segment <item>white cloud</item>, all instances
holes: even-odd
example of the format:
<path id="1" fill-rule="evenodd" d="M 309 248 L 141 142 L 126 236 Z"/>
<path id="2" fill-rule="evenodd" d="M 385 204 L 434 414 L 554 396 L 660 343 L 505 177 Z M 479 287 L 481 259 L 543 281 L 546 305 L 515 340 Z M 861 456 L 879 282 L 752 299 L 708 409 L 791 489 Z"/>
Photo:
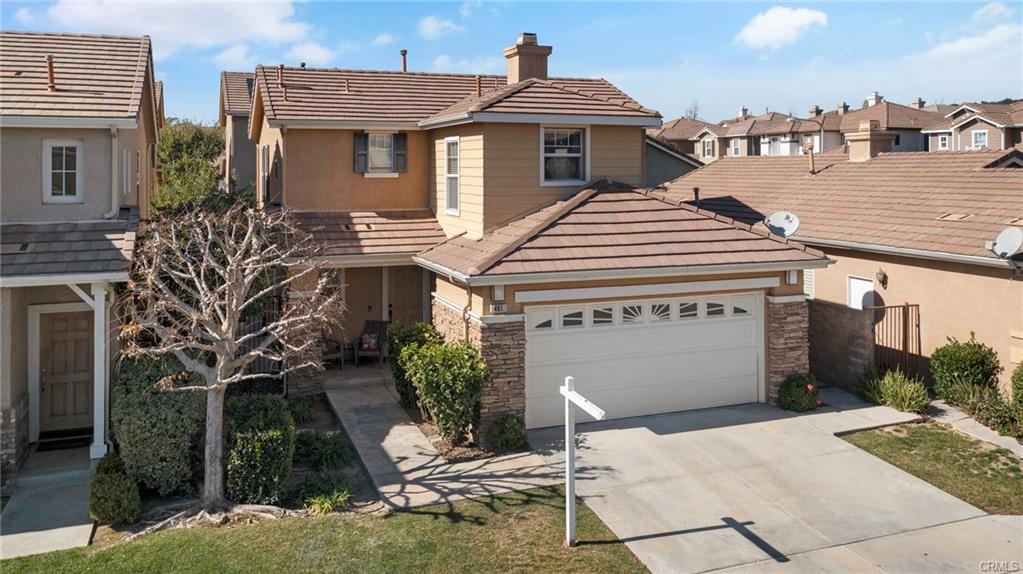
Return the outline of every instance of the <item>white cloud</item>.
<path id="1" fill-rule="evenodd" d="M 23 7 L 18 9 L 15 13 L 15 19 L 20 23 L 24 25 L 28 25 L 33 23 L 35 19 L 35 15 L 28 7 Z"/>
<path id="2" fill-rule="evenodd" d="M 455 60 L 448 55 L 440 55 L 435 58 L 432 63 L 432 70 L 437 71 L 484 74 L 487 73 L 499 73 L 503 71 L 505 62 L 504 58 L 498 57 L 484 57 Z"/>
<path id="3" fill-rule="evenodd" d="M 442 19 L 436 16 L 431 15 L 423 18 L 418 22 L 417 29 L 422 37 L 429 40 L 435 40 L 454 33 L 462 33 L 466 31 L 465 27 L 454 23 L 449 20 Z"/>
<path id="4" fill-rule="evenodd" d="M 309 24 L 296 20 L 293 2 L 234 3 L 228 2 L 120 2 L 113 0 L 59 0 L 47 10 L 47 17 L 55 27 L 74 31 L 133 35 L 149 34 L 153 39 L 154 58 L 163 59 L 183 49 L 205 49 L 221 47 L 232 47 L 245 42 L 272 44 L 303 42 L 312 28 Z"/>
<path id="5" fill-rule="evenodd" d="M 213 57 L 213 61 L 221 68 L 236 70 L 250 70 L 254 68 L 257 62 L 257 58 L 249 51 L 249 46 L 243 43 L 239 43 L 231 46 L 223 50 Z"/>
<path id="6" fill-rule="evenodd" d="M 380 33 L 373 39 L 372 43 L 379 46 L 388 45 L 395 43 L 398 39 L 398 37 L 390 33 Z"/>
<path id="7" fill-rule="evenodd" d="M 1014 11 L 1001 2 L 991 2 L 979 8 L 972 14 L 971 19 L 978 22 L 986 22 L 1008 16 Z"/>
<path id="8" fill-rule="evenodd" d="M 792 8 L 777 6 L 758 14 L 748 22 L 736 36 L 735 41 L 753 49 L 768 50 L 776 50 L 785 45 L 793 43 L 813 27 L 822 27 L 827 25 L 827 17 L 824 12 L 803 8 Z"/>
<path id="9" fill-rule="evenodd" d="M 1023 28 L 1018 24 L 1002 24 L 976 35 L 968 36 L 939 44 L 914 57 L 934 60 L 938 59 L 945 60 L 952 59 L 957 60 L 988 55 L 1015 47 L 1018 52 L 1023 38 Z"/>
<path id="10" fill-rule="evenodd" d="M 284 55 L 285 58 L 297 62 L 304 62 L 312 66 L 322 66 L 328 64 L 335 57 L 336 52 L 321 45 L 315 42 L 302 42 L 291 47 Z"/>
<path id="11" fill-rule="evenodd" d="M 459 13 L 462 18 L 468 18 L 471 14 L 473 10 L 482 6 L 482 0 L 464 0 L 459 9 Z"/>

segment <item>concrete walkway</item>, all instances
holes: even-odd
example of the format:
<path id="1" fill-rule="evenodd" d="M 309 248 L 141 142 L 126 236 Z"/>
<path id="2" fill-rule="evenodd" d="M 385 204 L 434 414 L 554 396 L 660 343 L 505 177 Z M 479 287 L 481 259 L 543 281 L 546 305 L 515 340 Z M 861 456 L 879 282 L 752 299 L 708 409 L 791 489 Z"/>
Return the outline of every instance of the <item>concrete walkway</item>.
<path id="1" fill-rule="evenodd" d="M 89 514 L 89 483 L 92 474 L 87 448 L 32 453 L 19 471 L 12 496 L 0 515 L 0 558 L 4 559 L 89 545 L 94 524 Z"/>
<path id="2" fill-rule="evenodd" d="M 392 509 L 408 510 L 412 508 L 550 485 L 559 483 L 561 479 L 536 453 L 522 453 L 469 462 L 447 463 L 398 404 L 389 371 L 370 367 L 344 371 L 329 371 L 326 386 L 328 399 L 352 440 L 384 503 Z"/>
<path id="3" fill-rule="evenodd" d="M 933 401 L 928 413 L 935 421 L 947 424 L 963 433 L 988 442 L 1009 450 L 1023 458 L 1023 445 L 1013 438 L 1001 435 L 978 422 L 963 411 L 941 400 Z"/>

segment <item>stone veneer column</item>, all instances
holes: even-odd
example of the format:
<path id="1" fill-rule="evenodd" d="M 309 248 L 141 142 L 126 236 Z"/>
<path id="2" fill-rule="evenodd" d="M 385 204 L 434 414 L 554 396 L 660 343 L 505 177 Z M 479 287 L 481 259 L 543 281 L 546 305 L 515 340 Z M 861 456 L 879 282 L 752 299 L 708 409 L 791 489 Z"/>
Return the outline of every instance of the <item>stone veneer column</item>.
<path id="1" fill-rule="evenodd" d="M 9 408 L 0 409 L 0 457 L 5 471 L 13 471 L 27 454 L 29 426 L 28 399 L 26 394 L 19 399 Z M 6 482 L 10 477 L 6 475 L 0 478 L 0 482 Z"/>
<path id="2" fill-rule="evenodd" d="M 784 302 L 789 298 L 778 298 L 774 301 L 768 296 L 767 313 L 767 370 L 766 389 L 767 401 L 772 404 L 776 403 L 779 389 L 785 378 L 794 373 L 807 373 L 809 369 L 809 326 L 808 305 L 805 300 Z"/>

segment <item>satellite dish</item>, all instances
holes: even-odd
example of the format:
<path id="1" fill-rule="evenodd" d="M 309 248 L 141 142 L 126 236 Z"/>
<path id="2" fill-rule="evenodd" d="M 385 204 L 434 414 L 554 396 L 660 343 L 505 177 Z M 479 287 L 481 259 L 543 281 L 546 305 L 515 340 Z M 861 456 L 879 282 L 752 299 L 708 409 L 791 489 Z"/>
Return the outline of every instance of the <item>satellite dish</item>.
<path id="1" fill-rule="evenodd" d="M 993 244 L 991 250 L 999 257 L 1003 259 L 1007 259 L 1020 252 L 1023 247 L 1023 229 L 1016 227 L 1007 227 L 1000 232 Z"/>
<path id="2" fill-rule="evenodd" d="M 797 230 L 800 223 L 799 219 L 795 214 L 784 211 L 780 211 L 772 214 L 764 220 L 764 223 L 771 233 L 783 237 L 788 237 L 794 234 Z"/>

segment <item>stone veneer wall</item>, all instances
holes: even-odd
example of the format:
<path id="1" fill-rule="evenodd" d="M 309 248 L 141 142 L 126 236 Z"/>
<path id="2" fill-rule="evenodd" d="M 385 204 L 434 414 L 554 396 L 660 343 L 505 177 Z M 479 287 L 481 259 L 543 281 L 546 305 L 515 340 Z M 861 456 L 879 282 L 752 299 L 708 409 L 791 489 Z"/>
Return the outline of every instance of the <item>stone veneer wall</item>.
<path id="1" fill-rule="evenodd" d="M 874 365 L 874 339 L 872 313 L 868 311 L 853 309 L 841 304 L 816 300 L 808 301 L 809 323 L 810 369 L 818 380 L 848 390 L 854 390 L 863 372 Z"/>
<path id="2" fill-rule="evenodd" d="M 27 453 L 29 427 L 28 396 L 24 396 L 11 407 L 0 410 L 0 459 L 5 469 L 15 469 Z M 8 476 L 0 477 L 0 482 L 7 482 Z"/>
<path id="3" fill-rule="evenodd" d="M 470 320 L 468 326 L 468 341 L 479 350 L 490 371 L 490 379 L 480 398 L 480 421 L 478 433 L 483 436 L 488 425 L 504 415 L 510 414 L 525 417 L 525 325 L 523 321 L 485 324 Z M 458 312 L 446 305 L 435 300 L 433 304 L 433 322 L 446 341 L 463 341 L 466 335 L 465 324 Z"/>
<path id="4" fill-rule="evenodd" d="M 779 389 L 786 376 L 795 373 L 805 373 L 809 371 L 809 318 L 808 305 L 806 301 L 782 303 L 774 303 L 769 300 L 767 314 L 767 372 L 766 389 L 767 401 L 772 404 L 776 403 Z"/>

